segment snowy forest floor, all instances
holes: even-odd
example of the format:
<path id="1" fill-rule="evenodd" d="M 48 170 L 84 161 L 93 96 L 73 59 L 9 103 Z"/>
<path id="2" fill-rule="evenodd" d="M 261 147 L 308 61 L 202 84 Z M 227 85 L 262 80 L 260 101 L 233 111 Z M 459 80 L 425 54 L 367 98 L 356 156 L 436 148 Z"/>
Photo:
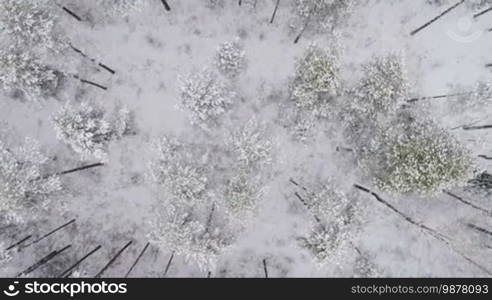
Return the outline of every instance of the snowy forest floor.
<path id="1" fill-rule="evenodd" d="M 270 277 L 338 277 L 357 276 L 356 261 L 361 254 L 377 269 L 380 276 L 491 276 L 463 257 L 471 258 L 487 270 L 492 270 L 492 236 L 469 229 L 465 224 L 472 223 L 491 230 L 491 216 L 470 207 L 443 193 L 432 196 L 378 194 L 407 215 L 446 236 L 452 247 L 410 224 L 370 195 L 354 189 L 356 183 L 377 190 L 358 168 L 352 153 L 339 149 L 347 146 L 336 121 L 321 125 L 315 137 L 305 143 L 295 142 L 283 124 L 282 103 L 288 100 L 288 83 L 295 70 L 296 61 L 313 41 L 322 47 L 330 47 L 329 33 L 306 32 L 297 43 L 293 42 L 300 29 L 291 27 L 293 16 L 289 1 L 281 1 L 274 22 L 269 21 L 276 1 L 258 0 L 255 7 L 247 0 L 240 7 L 236 1 L 226 1 L 223 7 L 210 8 L 205 0 L 168 1 L 172 11 L 166 11 L 159 0 L 148 0 L 144 8 L 119 17 L 96 19 L 98 7 L 67 0 L 62 3 L 83 18 L 80 22 L 67 14 L 62 14 L 61 22 L 71 43 L 115 70 L 116 74 L 111 74 L 73 52 L 63 57 L 67 69 L 108 87 L 103 90 L 75 81 L 67 83 L 56 96 L 39 103 L 16 100 L 5 94 L 0 95 L 0 120 L 5 131 L 19 139 L 34 136 L 53 159 L 52 170 L 66 170 L 92 161 L 82 161 L 65 145 L 58 141 L 49 117 L 67 101 L 94 101 L 110 111 L 123 104 L 134 113 L 136 133 L 110 143 L 108 162 L 104 166 L 63 176 L 64 193 L 51 199 L 51 207 L 25 224 L 4 229 L 0 236 L 3 244 L 11 244 L 30 234 L 39 236 L 71 219 L 76 219 L 76 223 L 40 242 L 15 253 L 13 259 L 0 269 L 0 276 L 14 276 L 54 250 L 72 244 L 71 248 L 28 276 L 55 276 L 97 245 L 103 247 L 80 267 L 79 276 L 94 276 L 128 241 L 134 241 L 103 275 L 119 277 L 126 273 L 148 240 L 149 228 L 159 201 L 145 176 L 152 154 L 148 147 L 152 140 L 166 134 L 185 137 L 197 144 L 221 144 L 220 134 L 207 136 L 189 122 L 187 112 L 179 108 L 178 77 L 211 66 L 218 44 L 240 37 L 248 67 L 233 83 L 237 101 L 226 124 L 215 130 L 222 132 L 237 127 L 253 117 L 267 124 L 275 143 L 275 162 L 266 193 L 258 208 L 258 213 L 246 224 L 232 247 L 220 256 L 214 269 L 205 270 L 177 255 L 165 276 L 172 277 L 225 277 L 264 277 L 264 260 Z M 491 13 L 475 19 L 471 17 L 477 12 L 464 4 L 412 37 L 411 32 L 456 2 L 445 1 L 439 6 L 423 0 L 368 0 L 358 2 L 352 14 L 337 29 L 339 42 L 344 47 L 341 63 L 345 82 L 356 82 L 362 65 L 373 57 L 400 52 L 405 59 L 413 97 L 449 94 L 452 86 L 458 84 L 471 88 L 480 80 L 490 82 L 492 73 L 485 65 L 492 62 Z M 304 184 L 330 178 L 347 194 L 363 203 L 366 215 L 352 253 L 346 253 L 343 261 L 317 266 L 308 251 L 299 246 L 297 239 L 309 231 L 311 218 L 294 194 L 299 189 L 290 182 L 291 178 Z M 465 109 L 446 100 L 436 99 L 412 104 L 419 110 L 426 112 L 441 126 L 450 130 L 469 148 L 477 159 L 477 169 L 491 171 L 492 160 L 480 159 L 478 155 L 492 156 L 492 130 L 467 131 L 459 127 L 466 124 L 492 124 L 492 107 L 490 101 L 482 106 Z M 137 277 L 162 277 L 172 252 L 151 245 L 130 275 Z M 456 187 L 452 192 L 492 211 L 491 195 L 480 197 Z"/>

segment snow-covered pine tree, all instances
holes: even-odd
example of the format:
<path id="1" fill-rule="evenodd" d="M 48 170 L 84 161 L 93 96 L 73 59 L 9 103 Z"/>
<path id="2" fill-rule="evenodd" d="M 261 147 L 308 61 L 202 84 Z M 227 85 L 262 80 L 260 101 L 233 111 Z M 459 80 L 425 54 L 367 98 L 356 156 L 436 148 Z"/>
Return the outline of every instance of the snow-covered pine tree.
<path id="1" fill-rule="evenodd" d="M 294 117 L 293 125 L 291 129 L 291 133 L 294 140 L 304 143 L 308 142 L 314 135 L 314 130 L 316 125 L 316 121 L 313 117 L 302 114 L 299 114 Z"/>
<path id="2" fill-rule="evenodd" d="M 378 114 L 389 114 L 395 112 L 408 96 L 410 86 L 404 61 L 401 56 L 395 54 L 386 56 L 374 58 L 371 62 L 363 66 L 363 76 L 355 90 L 356 105 L 361 106 L 367 116 L 372 115 L 374 119 Z"/>
<path id="3" fill-rule="evenodd" d="M 239 171 L 233 176 L 227 179 L 224 195 L 225 209 L 226 207 L 228 213 L 236 220 L 242 222 L 254 215 L 257 211 L 258 204 L 263 198 L 266 188 L 261 176 L 249 173 L 243 171 Z"/>
<path id="4" fill-rule="evenodd" d="M 218 46 L 215 59 L 215 64 L 219 71 L 225 76 L 229 78 L 234 78 L 238 76 L 246 67 L 246 62 L 245 53 L 238 37 L 232 41 L 223 43 Z"/>
<path id="5" fill-rule="evenodd" d="M 80 105 L 67 104 L 54 114 L 52 118 L 57 138 L 68 145 L 85 160 L 93 157 L 102 161 L 107 161 L 107 148 L 110 141 L 119 137 L 126 132 L 124 123 L 126 122 L 126 114 L 121 115 L 115 114 L 118 118 L 114 120 L 106 116 L 105 112 L 101 107 L 83 101 Z"/>
<path id="6" fill-rule="evenodd" d="M 0 140 L 0 213 L 9 215 L 14 218 L 21 218 L 23 209 L 35 207 L 40 208 L 46 205 L 49 196 L 61 189 L 61 183 L 58 175 L 45 176 L 43 172 L 45 165 L 48 161 L 48 157 L 40 152 L 38 144 L 34 140 L 26 139 L 23 145 L 15 147 L 10 147 Z"/>
<path id="7" fill-rule="evenodd" d="M 171 194 L 175 202 L 183 203 L 191 205 L 209 200 L 211 194 L 205 167 L 201 165 L 192 147 L 178 140 L 177 138 L 164 136 L 153 143 L 153 149 L 155 153 L 155 157 L 150 163 L 149 174 L 152 181 L 167 192 Z"/>
<path id="8" fill-rule="evenodd" d="M 347 101 L 341 112 L 341 118 L 344 122 L 345 130 L 345 135 L 349 141 L 351 141 L 358 150 L 365 151 L 364 149 L 370 146 L 374 137 L 379 135 L 389 121 L 393 119 L 401 106 L 408 96 L 410 85 L 406 73 L 405 63 L 400 55 L 390 55 L 382 57 L 377 57 L 367 64 L 363 66 L 363 76 L 354 89 L 352 94 L 352 98 Z"/>
<path id="9" fill-rule="evenodd" d="M 56 72 L 51 68 L 40 63 L 38 59 L 28 52 L 19 52 L 12 46 L 5 50 L 0 51 L 0 83 L 6 91 L 17 90 L 22 91 L 26 98 L 32 101 L 38 101 L 43 97 L 49 96 L 54 93 L 58 85 L 58 77 Z"/>
<path id="10" fill-rule="evenodd" d="M 335 26 L 351 13 L 356 3 L 352 0 L 293 0 L 293 9 L 295 14 L 299 20 L 300 33 L 297 39 L 299 39 L 300 35 L 309 28 L 311 30 L 319 32 L 331 32 Z"/>
<path id="11" fill-rule="evenodd" d="M 252 118 L 237 130 L 231 133 L 226 143 L 228 147 L 238 164 L 240 168 L 254 172 L 270 164 L 272 160 L 273 143 L 267 132 L 266 126 L 260 122 L 253 118 Z"/>
<path id="12" fill-rule="evenodd" d="M 301 246 L 309 250 L 312 254 L 317 264 L 322 266 L 328 263 L 341 264 L 346 263 L 346 255 L 353 252 L 351 243 L 357 235 L 361 214 L 359 205 L 349 200 L 347 196 L 336 188 L 331 182 L 327 182 L 310 191 L 302 198 L 307 209 L 315 221 L 313 225 L 312 230 L 308 235 L 299 239 Z"/>
<path id="13" fill-rule="evenodd" d="M 42 50 L 58 50 L 61 45 L 57 40 L 57 30 L 56 26 L 58 17 L 57 10 L 52 1 L 46 0 L 3 0 L 0 12 L 0 26 L 8 36 L 12 45 L 16 51 L 37 49 Z"/>
<path id="14" fill-rule="evenodd" d="M 243 221 L 253 215 L 266 190 L 267 183 L 270 176 L 268 169 L 272 162 L 273 158 L 274 144 L 268 133 L 265 125 L 253 118 L 238 129 L 232 132 L 226 142 L 226 147 L 232 159 L 231 166 L 227 168 L 229 171 L 225 184 L 224 193 L 224 198 L 225 206 L 228 211 L 236 220 Z"/>
<path id="15" fill-rule="evenodd" d="M 381 132 L 379 137 L 374 140 L 373 147 L 362 160 L 362 164 L 367 171 L 374 176 L 376 185 L 381 189 L 396 193 L 408 193 L 412 192 L 426 194 L 439 192 L 443 189 L 456 185 L 463 185 L 471 178 L 473 171 L 473 162 L 468 150 L 455 139 L 450 133 L 428 120 L 421 120 L 403 121 L 398 117 L 394 122 Z"/>
<path id="16" fill-rule="evenodd" d="M 204 216 L 200 216 L 190 206 L 173 203 L 166 203 L 159 211 L 159 213 L 151 224 L 151 230 L 149 234 L 149 241 L 153 244 L 160 248 L 184 257 L 186 260 L 197 264 L 200 269 L 207 271 L 215 268 L 218 256 L 231 246 L 232 239 L 223 226 L 217 225 L 211 221 L 212 215 Z"/>
<path id="17" fill-rule="evenodd" d="M 315 45 L 311 45 L 297 62 L 296 71 L 291 87 L 291 97 L 295 104 L 299 109 L 311 112 L 318 117 L 328 117 L 333 111 L 333 98 L 341 93 L 341 85 L 339 71 L 340 65 L 337 50 L 324 50 Z"/>
<path id="18" fill-rule="evenodd" d="M 102 17 L 107 17 L 111 18 L 124 17 L 136 12 L 142 11 L 150 2 L 146 0 L 96 0 L 95 3 L 96 3 L 95 7 L 97 7 L 97 12 L 102 14 Z"/>
<path id="19" fill-rule="evenodd" d="M 126 106 L 122 105 L 115 110 L 111 119 L 112 121 L 112 125 L 114 134 L 117 138 L 121 138 L 126 135 L 135 134 L 136 129 L 134 113 Z"/>
<path id="20" fill-rule="evenodd" d="M 179 88 L 182 107 L 190 112 L 190 119 L 192 123 L 206 129 L 210 125 L 216 124 L 221 116 L 229 110 L 233 102 L 235 95 L 218 77 L 218 76 L 209 70 L 205 69 L 202 71 L 178 78 L 179 82 Z"/>

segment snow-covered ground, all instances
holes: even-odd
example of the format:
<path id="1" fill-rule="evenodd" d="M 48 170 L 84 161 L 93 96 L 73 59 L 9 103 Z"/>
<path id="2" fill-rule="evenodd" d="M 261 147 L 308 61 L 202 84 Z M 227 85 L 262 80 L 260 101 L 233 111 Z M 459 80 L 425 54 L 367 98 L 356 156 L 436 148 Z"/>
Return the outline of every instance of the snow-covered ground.
<path id="1" fill-rule="evenodd" d="M 221 152 L 229 132 L 237 130 L 252 118 L 263 124 L 273 144 L 271 164 L 259 170 L 264 191 L 253 214 L 240 224 L 234 220 L 224 230 L 232 236 L 230 245 L 218 253 L 216 262 L 200 267 L 194 260 L 175 254 L 167 273 L 167 277 L 264 277 L 264 263 L 270 277 L 435 276 L 492 276 L 492 235 L 469 228 L 470 223 L 492 231 L 491 195 L 472 192 L 458 186 L 447 189 L 489 212 L 481 211 L 440 192 L 432 195 L 386 193 L 378 190 L 371 178 L 359 168 L 354 152 L 342 150 L 353 147 L 345 137 L 340 119 L 320 120 L 312 136 L 303 142 L 293 140 L 289 120 L 290 84 L 295 73 L 297 60 L 312 43 L 327 50 L 340 44 L 340 79 L 346 87 L 353 87 L 362 75 L 362 66 L 374 58 L 396 53 L 404 58 L 410 84 L 410 97 L 423 97 L 454 93 L 456 85 L 471 91 L 478 81 L 491 82 L 491 69 L 484 66 L 492 61 L 492 12 L 474 19 L 473 14 L 489 6 L 469 0 L 413 36 L 411 32 L 459 1 L 393 0 L 374 0 L 356 1 L 352 13 L 336 24 L 334 30 L 324 31 L 308 28 L 296 44 L 294 40 L 301 29 L 290 0 L 281 0 L 274 21 L 269 23 L 277 0 L 244 0 L 240 6 L 236 0 L 167 0 L 172 10 L 166 11 L 160 0 L 141 0 L 143 7 L 111 11 L 112 0 L 85 1 L 66 0 L 57 2 L 75 12 L 82 20 L 78 21 L 58 7 L 60 38 L 113 69 L 114 75 L 70 49 L 43 57 L 46 64 L 106 86 L 104 90 L 67 77 L 55 95 L 37 102 L 16 98 L 9 92 L 0 94 L 1 137 L 16 143 L 27 137 L 35 138 L 49 158 L 48 172 L 56 172 L 99 161 L 95 158 L 82 158 L 58 138 L 51 117 L 67 103 L 92 101 L 109 113 L 125 106 L 134 116 L 133 133 L 111 141 L 103 166 L 60 176 L 64 189 L 50 196 L 46 209 L 36 208 L 21 220 L 2 219 L 0 234 L 0 245 L 8 246 L 31 234 L 31 241 L 73 218 L 76 222 L 35 244 L 9 252 L 12 259 L 0 265 L 0 276 L 14 276 L 51 252 L 70 244 L 70 248 L 27 276 L 55 277 L 99 244 L 102 248 L 81 264 L 73 276 L 94 276 L 128 241 L 134 241 L 102 276 L 124 276 L 151 237 L 155 222 L 162 217 L 158 213 L 171 197 L 153 184 L 149 174 L 149 163 L 155 159 L 151 144 L 163 135 L 173 135 L 191 144 L 191 148 L 205 153 L 203 160 L 214 184 L 234 172 L 234 165 L 226 165 L 234 159 Z M 221 78 L 235 94 L 231 108 L 221 118 L 220 124 L 204 129 L 189 123 L 190 112 L 181 106 L 180 79 L 208 68 L 214 71 L 217 46 L 237 39 L 243 49 L 246 63 L 242 72 L 232 79 Z M 341 245 L 344 249 L 320 265 L 298 240 L 314 226 L 313 218 L 294 193 L 309 197 L 311 187 L 329 179 L 349 199 L 360 207 L 361 215 L 354 230 Z M 492 130 L 463 130 L 462 125 L 492 125 L 491 97 L 480 105 L 466 106 L 452 97 L 409 102 L 410 109 L 429 116 L 441 127 L 448 130 L 471 151 L 477 171 L 491 170 L 492 161 L 477 156 L 492 156 Z M 171 249 L 152 242 L 129 276 L 162 277 L 172 253 Z M 442 239 L 413 224 L 368 194 L 354 188 L 356 183 L 374 190 L 385 200 L 415 221 L 444 235 Z M 207 201 L 217 201 L 217 216 L 224 208 L 215 193 Z M 304 187 L 296 186 L 291 179 Z"/>

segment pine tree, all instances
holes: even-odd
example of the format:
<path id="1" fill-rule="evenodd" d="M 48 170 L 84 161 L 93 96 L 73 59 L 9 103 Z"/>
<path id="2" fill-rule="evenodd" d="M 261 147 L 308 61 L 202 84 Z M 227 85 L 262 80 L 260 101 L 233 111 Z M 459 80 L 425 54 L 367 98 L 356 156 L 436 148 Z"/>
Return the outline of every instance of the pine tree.
<path id="1" fill-rule="evenodd" d="M 377 57 L 367 64 L 363 66 L 363 75 L 361 79 L 357 84 L 341 111 L 340 118 L 344 121 L 345 131 L 345 135 L 349 141 L 353 143 L 357 150 L 363 151 L 373 143 L 374 137 L 380 135 L 387 125 L 387 123 L 393 120 L 404 102 L 408 96 L 410 84 L 406 74 L 406 68 L 403 59 L 399 56 L 393 55 L 382 57 Z"/>
<path id="2" fill-rule="evenodd" d="M 292 83 L 291 92 L 291 96 L 295 104 L 299 109 L 308 111 L 319 117 L 328 117 L 333 110 L 333 98 L 341 93 L 341 84 L 339 74 L 340 65 L 336 50 L 327 51 L 320 48 L 315 45 L 311 45 L 297 63 L 295 76 Z"/>
<path id="3" fill-rule="evenodd" d="M 264 196 L 266 187 L 260 175 L 256 175 L 242 171 L 239 171 L 227 180 L 225 188 L 224 197 L 225 207 L 230 215 L 240 222 L 242 222 L 253 216 L 257 211 L 258 205 Z"/>
<path id="4" fill-rule="evenodd" d="M 34 101 L 38 101 L 43 97 L 49 96 L 54 93 L 58 85 L 58 77 L 56 72 L 51 68 L 40 63 L 39 60 L 28 52 L 19 52 L 12 46 L 6 51 L 0 51 L 0 83 L 5 90 L 18 90 L 22 91 L 27 99 Z"/>
<path id="5" fill-rule="evenodd" d="M 46 156 L 40 152 L 38 144 L 34 140 L 26 139 L 23 145 L 16 147 L 9 147 L 0 140 L 0 212 L 15 218 L 17 217 L 22 218 L 22 210 L 32 208 L 41 208 L 45 206 L 50 195 L 62 189 L 59 177 L 55 175 L 44 177 L 43 171 L 48 160 Z"/>
<path id="6" fill-rule="evenodd" d="M 119 17 L 124 17 L 136 12 L 142 11 L 149 3 L 149 1 L 143 0 L 97 0 L 96 3 L 97 11 L 104 14 L 104 17 L 116 18 Z"/>
<path id="7" fill-rule="evenodd" d="M 216 54 L 215 63 L 219 71 L 225 76 L 229 78 L 234 78 L 238 76 L 246 67 L 246 62 L 245 53 L 238 37 L 234 41 L 228 42 L 223 43 L 218 46 Z"/>
<path id="8" fill-rule="evenodd" d="M 257 210 L 257 206 L 263 198 L 270 175 L 268 169 L 273 160 L 274 148 L 274 144 L 268 133 L 265 125 L 253 118 L 236 130 L 232 132 L 226 142 L 226 146 L 232 160 L 230 166 L 226 169 L 230 171 L 225 174 L 226 178 L 224 190 L 224 198 L 225 206 L 232 217 L 241 222 L 254 215 Z"/>
<path id="9" fill-rule="evenodd" d="M 163 212 L 161 211 L 151 224 L 152 229 L 149 235 L 149 241 L 160 248 L 165 249 L 178 255 L 182 256 L 188 261 L 195 263 L 203 270 L 209 270 L 214 268 L 219 255 L 229 248 L 231 244 L 231 240 L 227 233 L 220 227 L 209 223 L 198 217 L 189 206 L 184 206 L 168 203 Z"/>
<path id="10" fill-rule="evenodd" d="M 273 143 L 268 135 L 265 125 L 253 118 L 237 130 L 232 132 L 226 144 L 238 163 L 238 167 L 252 171 L 260 169 L 270 163 L 272 159 Z"/>
<path id="11" fill-rule="evenodd" d="M 397 193 L 407 193 L 412 192 L 425 194 L 439 192 L 444 189 L 457 184 L 462 185 L 469 179 L 473 171 L 473 162 L 467 149 L 460 144 L 451 134 L 435 125 L 430 121 L 415 120 L 411 122 L 407 122 L 396 119 L 392 125 L 387 128 L 376 139 L 371 150 L 367 152 L 362 164 L 375 178 L 375 182 L 381 189 Z"/>
<path id="12" fill-rule="evenodd" d="M 409 86 L 405 64 L 401 56 L 395 55 L 390 55 L 383 57 L 377 57 L 371 62 L 363 66 L 363 76 L 355 91 L 356 105 L 361 106 L 364 111 L 364 114 L 369 115 L 384 114 L 394 113 L 408 96 Z"/>
<path id="13" fill-rule="evenodd" d="M 52 118 L 57 138 L 68 145 L 84 159 L 96 158 L 102 161 L 107 161 L 107 148 L 110 141 L 119 137 L 126 132 L 123 124 L 125 120 L 120 118 L 115 121 L 106 116 L 105 111 L 100 107 L 85 102 L 77 106 L 69 104 L 65 105 L 61 110 L 54 114 Z"/>
<path id="14" fill-rule="evenodd" d="M 150 162 L 150 177 L 152 181 L 165 190 L 173 196 L 174 201 L 189 204 L 203 202 L 209 199 L 210 195 L 208 180 L 205 169 L 199 162 L 190 147 L 173 137 L 168 137 L 164 136 L 153 143 L 153 147 L 156 157 Z"/>
<path id="15" fill-rule="evenodd" d="M 0 12 L 0 25 L 10 38 L 11 43 L 16 51 L 23 50 L 33 50 L 33 48 L 37 50 L 58 50 L 61 45 L 57 40 L 57 26 L 58 20 L 57 9 L 51 1 L 45 0 L 3 0 Z"/>
<path id="16" fill-rule="evenodd" d="M 206 129 L 210 125 L 216 124 L 221 116 L 229 110 L 233 102 L 234 94 L 215 74 L 210 71 L 205 69 L 200 72 L 192 74 L 188 76 L 179 78 L 180 88 L 179 86 L 182 107 L 190 112 L 190 119 L 192 123 Z"/>
<path id="17" fill-rule="evenodd" d="M 299 20 L 300 26 L 300 32 L 295 41 L 296 44 L 301 36 L 308 28 L 320 32 L 331 32 L 335 26 L 351 13 L 355 5 L 355 1 L 351 0 L 293 0 L 293 9 Z"/>
<path id="18" fill-rule="evenodd" d="M 345 263 L 346 258 L 351 248 L 351 243 L 358 233 L 358 226 L 361 216 L 360 206 L 349 200 L 345 194 L 337 189 L 330 181 L 319 186 L 314 189 L 309 191 L 306 196 L 302 197 L 303 203 L 316 222 L 313 224 L 311 232 L 306 236 L 299 239 L 301 246 L 309 250 L 312 254 L 317 264 L 322 266 L 328 263 L 340 264 Z"/>

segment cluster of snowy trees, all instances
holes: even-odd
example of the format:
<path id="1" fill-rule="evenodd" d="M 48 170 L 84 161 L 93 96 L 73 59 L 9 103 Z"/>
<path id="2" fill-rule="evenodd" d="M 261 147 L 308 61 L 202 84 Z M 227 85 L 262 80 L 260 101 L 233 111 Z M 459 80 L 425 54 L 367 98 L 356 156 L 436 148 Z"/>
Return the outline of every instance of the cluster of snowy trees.
<path id="1" fill-rule="evenodd" d="M 52 119 L 57 136 L 59 140 L 67 144 L 73 150 L 84 160 L 95 158 L 101 161 L 107 161 L 107 149 L 109 142 L 131 132 L 132 116 L 129 110 L 125 107 L 117 109 L 114 114 L 108 115 L 103 108 L 88 102 L 84 102 L 78 105 L 68 103 L 53 115 Z"/>
<path id="2" fill-rule="evenodd" d="M 203 269 L 209 268 L 214 265 L 216 258 L 230 243 L 230 238 L 224 237 L 227 235 L 226 228 L 215 224 L 220 212 L 217 206 L 210 179 L 210 165 L 200 158 L 204 155 L 203 150 L 181 141 L 173 137 L 164 137 L 153 143 L 156 156 L 150 164 L 150 176 L 152 180 L 158 187 L 159 203 L 156 216 L 152 224 L 152 230 L 149 235 L 151 242 L 159 247 L 173 252 L 195 262 Z"/>
<path id="3" fill-rule="evenodd" d="M 392 54 L 374 58 L 362 67 L 362 77 L 353 87 L 346 87 L 341 80 L 340 68 L 338 58 L 339 46 L 327 51 L 311 44 L 299 60 L 291 84 L 291 99 L 295 105 L 294 120 L 290 128 L 294 136 L 306 139 L 310 131 L 327 117 L 340 120 L 344 130 L 344 135 L 354 148 L 359 165 L 374 179 L 374 183 L 382 189 L 400 193 L 414 192 L 421 193 L 433 193 L 455 184 L 465 184 L 473 172 L 473 163 L 469 153 L 449 132 L 440 128 L 425 115 L 412 112 L 412 108 L 405 107 L 411 88 L 403 58 L 399 55 Z M 471 92 L 457 92 L 458 98 L 466 97 L 470 102 L 489 101 L 489 85 L 481 83 Z"/>
<path id="4" fill-rule="evenodd" d="M 248 122 L 231 133 L 226 142 L 227 151 L 232 159 L 230 163 L 229 172 L 226 172 L 227 179 L 225 184 L 224 199 L 227 210 L 235 217 L 244 220 L 255 214 L 259 203 L 263 198 L 266 191 L 266 184 L 269 180 L 271 175 L 268 170 L 274 159 L 275 146 L 271 137 L 268 132 L 266 125 L 254 119 L 248 120 Z"/>
<path id="5" fill-rule="evenodd" d="M 263 125 L 253 119 L 226 137 L 222 145 L 198 145 L 173 137 L 165 136 L 154 142 L 155 157 L 150 163 L 149 176 L 158 190 L 158 212 L 152 225 L 150 236 L 154 244 L 198 263 L 203 269 L 213 268 L 218 255 L 232 245 L 239 225 L 253 216 L 264 194 L 265 186 L 269 178 L 264 171 L 272 160 L 273 144 Z"/>
<path id="6" fill-rule="evenodd" d="M 453 184 L 464 184 L 469 177 L 473 169 L 472 161 L 468 152 L 451 134 L 440 128 L 426 117 L 402 106 L 409 93 L 409 85 L 404 65 L 403 60 L 396 56 L 391 55 L 383 58 L 377 58 L 372 62 L 364 67 L 364 74 L 360 82 L 356 87 L 348 107 L 344 110 L 342 118 L 346 120 L 347 135 L 357 149 L 360 163 L 380 188 L 394 192 L 403 193 L 413 192 L 420 193 L 428 193 L 439 192 L 443 188 Z"/>
<path id="7" fill-rule="evenodd" d="M 240 40 L 237 38 L 230 42 L 224 42 L 218 46 L 214 60 L 215 69 L 207 67 L 198 72 L 193 73 L 186 76 L 179 76 L 178 81 L 181 105 L 180 106 L 190 112 L 190 119 L 193 124 L 205 129 L 209 129 L 219 124 L 221 117 L 232 108 L 237 97 L 231 81 L 236 78 L 245 70 L 247 61 Z"/>
<path id="8" fill-rule="evenodd" d="M 343 192 L 331 181 L 317 184 L 311 188 L 303 187 L 304 193 L 295 194 L 305 207 L 313 219 L 312 230 L 307 236 L 299 238 L 300 245 L 308 250 L 312 254 L 315 261 L 319 266 L 323 266 L 327 264 L 340 264 L 347 263 L 348 257 L 352 256 L 355 252 L 353 244 L 358 234 L 362 218 L 362 207 L 355 199 L 351 199 Z"/>

